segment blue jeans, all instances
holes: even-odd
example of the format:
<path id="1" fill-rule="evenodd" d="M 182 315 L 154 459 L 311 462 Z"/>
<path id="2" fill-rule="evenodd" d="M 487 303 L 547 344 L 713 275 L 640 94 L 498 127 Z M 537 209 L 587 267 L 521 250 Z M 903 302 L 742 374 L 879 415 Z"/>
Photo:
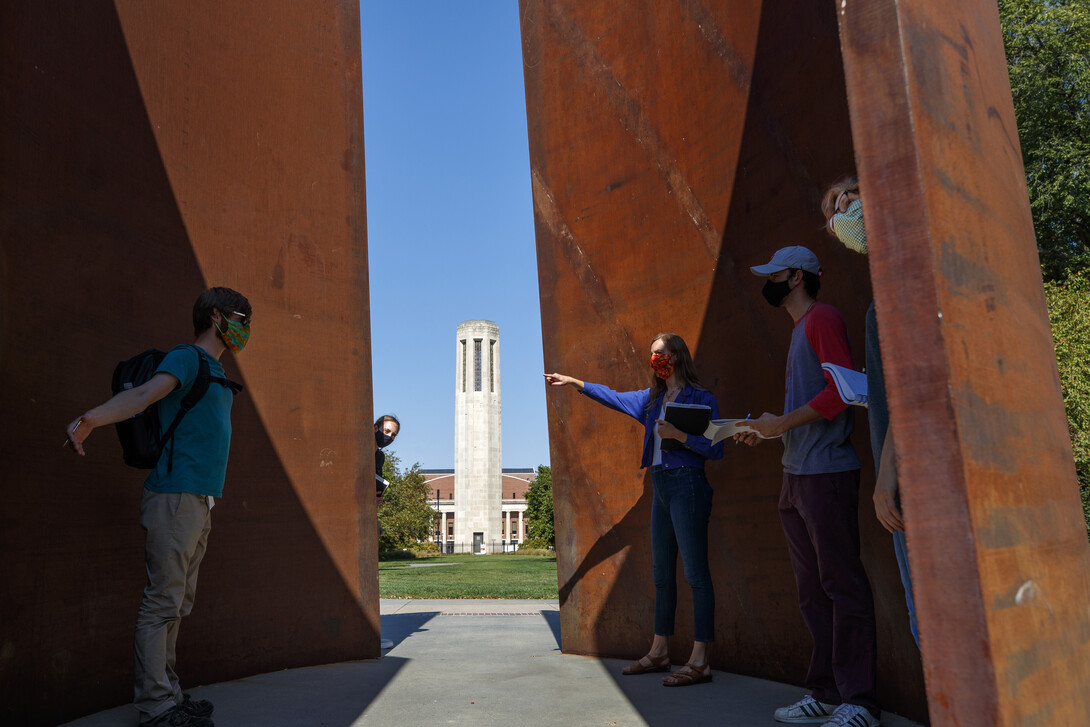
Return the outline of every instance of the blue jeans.
<path id="1" fill-rule="evenodd" d="M 904 590 L 909 619 L 910 629 L 916 644 L 919 648 L 919 636 L 911 577 L 908 560 L 906 540 L 904 532 L 896 530 L 893 535 L 895 554 Z"/>
<path id="2" fill-rule="evenodd" d="M 656 635 L 669 636 L 673 634 L 677 596 L 676 573 L 677 557 L 680 549 L 685 577 L 691 588 L 694 612 L 694 640 L 700 642 L 714 641 L 714 593 L 708 561 L 707 534 L 713 494 L 702 468 L 685 466 L 667 469 L 655 465 L 651 470 L 654 495 L 652 502 L 651 533 L 653 576 L 656 591 L 654 631 Z"/>

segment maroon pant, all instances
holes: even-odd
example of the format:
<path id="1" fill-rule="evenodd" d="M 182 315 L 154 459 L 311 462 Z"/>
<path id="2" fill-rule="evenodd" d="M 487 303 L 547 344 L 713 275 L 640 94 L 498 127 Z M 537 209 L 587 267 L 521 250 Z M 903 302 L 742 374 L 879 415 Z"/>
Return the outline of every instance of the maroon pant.
<path id="1" fill-rule="evenodd" d="M 802 616 L 812 636 L 814 648 L 805 684 L 815 699 L 829 704 L 849 703 L 876 710 L 876 629 L 872 591 L 860 557 L 860 540 L 858 518 L 859 470 L 818 475 L 794 475 L 784 472 L 779 510 L 798 590 Z"/>

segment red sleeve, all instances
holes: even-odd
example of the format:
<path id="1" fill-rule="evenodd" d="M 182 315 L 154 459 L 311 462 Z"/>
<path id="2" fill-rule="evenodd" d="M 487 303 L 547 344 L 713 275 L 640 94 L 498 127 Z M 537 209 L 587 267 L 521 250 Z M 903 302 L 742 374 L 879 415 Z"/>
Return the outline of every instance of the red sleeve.
<path id="1" fill-rule="evenodd" d="M 815 302 L 804 322 L 804 330 L 808 341 L 821 363 L 831 363 L 849 368 L 853 368 L 847 334 L 846 325 L 839 311 L 831 305 Z M 827 386 L 808 403 L 818 413 L 827 420 L 831 420 L 850 406 L 842 400 L 829 373 L 823 371 Z"/>

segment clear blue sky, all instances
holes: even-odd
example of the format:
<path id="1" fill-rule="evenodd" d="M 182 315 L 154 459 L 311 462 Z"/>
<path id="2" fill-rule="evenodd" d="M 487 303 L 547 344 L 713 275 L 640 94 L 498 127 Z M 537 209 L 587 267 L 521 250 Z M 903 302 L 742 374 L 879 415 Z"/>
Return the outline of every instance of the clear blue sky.
<path id="1" fill-rule="evenodd" d="M 408 466 L 417 461 L 425 469 L 454 467 L 455 326 L 465 319 L 489 319 L 500 328 L 503 467 L 535 467 L 549 462 L 538 292 L 518 8 L 514 0 L 479 0 L 457 3 L 440 0 L 362 1 L 361 6 L 362 61 L 374 398 L 375 414 L 395 412 L 402 422 L 402 432 L 390 449 Z"/>

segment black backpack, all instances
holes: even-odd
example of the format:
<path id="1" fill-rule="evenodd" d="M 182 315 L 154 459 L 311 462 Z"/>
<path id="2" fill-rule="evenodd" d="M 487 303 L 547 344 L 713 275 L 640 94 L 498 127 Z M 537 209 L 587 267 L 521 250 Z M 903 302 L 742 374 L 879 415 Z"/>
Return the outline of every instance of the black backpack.
<path id="1" fill-rule="evenodd" d="M 198 373 L 190 391 L 183 397 L 177 414 L 166 432 L 160 433 L 159 402 L 154 403 L 143 411 L 126 420 L 117 423 L 116 428 L 123 451 L 124 460 L 127 465 L 143 469 L 154 469 L 164 449 L 171 443 L 168 459 L 168 473 L 172 471 L 173 448 L 172 444 L 174 433 L 182 419 L 200 400 L 213 382 L 229 388 L 235 395 L 244 389 L 241 385 L 224 378 L 211 376 L 208 363 L 197 347 L 191 346 L 198 358 Z M 111 388 L 114 394 L 140 386 L 152 378 L 167 353 L 156 349 L 149 349 L 117 365 L 113 373 Z"/>

